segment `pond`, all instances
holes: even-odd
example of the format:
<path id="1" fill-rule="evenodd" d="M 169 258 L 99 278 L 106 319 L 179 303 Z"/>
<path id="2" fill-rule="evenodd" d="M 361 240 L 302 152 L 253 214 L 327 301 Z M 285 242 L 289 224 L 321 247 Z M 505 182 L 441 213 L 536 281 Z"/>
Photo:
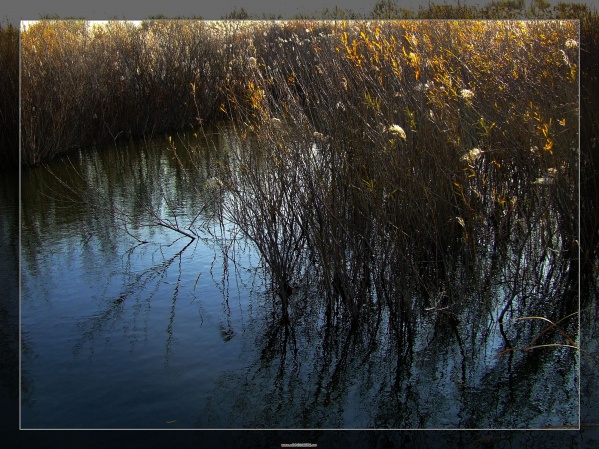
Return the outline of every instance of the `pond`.
<path id="1" fill-rule="evenodd" d="M 479 282 L 472 281 L 462 260 L 445 269 L 436 292 L 427 284 L 400 279 L 383 241 L 375 239 L 368 251 L 372 266 L 381 263 L 381 271 L 356 268 L 352 257 L 345 258 L 347 282 L 307 250 L 294 266 L 292 285 L 277 284 L 272 261 L 259 243 L 286 229 L 279 214 L 278 222 L 234 220 L 242 200 L 258 196 L 251 188 L 230 189 L 223 161 L 236 161 L 226 167 L 244 173 L 243 142 L 235 128 L 225 127 L 202 134 L 128 142 L 93 151 L 81 151 L 22 173 L 21 230 L 22 428 L 95 428 L 310 429 L 411 429 L 536 428 L 579 425 L 578 354 L 574 348 L 577 318 L 559 300 L 570 287 L 558 260 L 542 252 L 543 265 L 526 271 L 534 251 L 495 259 L 489 254 Z M 326 168 L 325 145 L 307 150 Z M 426 279 L 441 277 L 428 265 L 414 269 Z M 532 315 L 564 318 L 555 327 Z M 254 233 L 256 222 L 270 228 L 261 239 Z M 372 284 L 352 290 L 347 285 L 361 285 L 369 278 Z M 322 274 L 332 274 L 329 292 Z M 291 237 L 303 236 L 302 228 L 292 229 Z M 369 300 L 350 302 L 359 293 Z M 542 347 L 524 351 L 514 350 L 536 345 Z M 319 180 L 324 183 L 333 181 L 324 175 Z"/>

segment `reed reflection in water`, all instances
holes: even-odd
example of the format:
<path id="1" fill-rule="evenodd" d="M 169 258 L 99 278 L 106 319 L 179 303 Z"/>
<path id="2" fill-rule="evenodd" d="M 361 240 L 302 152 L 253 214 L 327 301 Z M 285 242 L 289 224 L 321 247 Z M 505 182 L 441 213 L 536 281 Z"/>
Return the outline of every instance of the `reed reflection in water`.
<path id="1" fill-rule="evenodd" d="M 466 163 L 475 173 L 470 189 L 478 189 L 478 201 L 471 200 L 467 224 L 460 205 L 452 201 L 456 192 L 442 181 L 446 168 L 427 156 L 412 162 L 407 175 L 404 151 L 364 155 L 366 143 L 336 136 L 324 142 L 317 131 L 263 124 L 260 133 L 238 131 L 230 134 L 230 152 L 218 167 L 225 196 L 219 213 L 254 244 L 270 287 L 271 313 L 268 326 L 252 326 L 262 357 L 242 377 L 226 376 L 221 385 L 226 393 L 208 407 L 210 417 L 222 411 L 229 419 L 243 418 L 243 427 L 484 428 L 539 427 L 577 423 L 577 263 L 571 233 L 574 223 L 563 207 L 575 194 L 574 172 L 562 175 L 554 184 L 540 186 L 516 165 L 507 174 L 496 169 L 498 163 L 480 153 Z M 512 203 L 498 203 L 493 194 L 501 188 Z M 480 404 L 494 404 L 481 410 Z"/>
<path id="2" fill-rule="evenodd" d="M 199 139 L 192 136 L 100 153 L 84 153 L 25 174 L 23 188 L 23 337 L 30 350 L 24 357 L 23 370 L 31 385 L 23 407 L 24 427 L 335 428 L 526 428 L 577 423 L 577 351 L 564 346 L 498 353 L 514 348 L 567 342 L 577 330 L 575 285 L 551 194 L 553 186 L 519 185 L 523 206 L 473 227 L 467 239 L 451 205 L 438 208 L 408 188 L 426 185 L 424 179 L 405 181 L 398 190 L 369 188 L 348 158 L 354 148 L 316 140 L 313 132 L 285 136 L 285 160 L 237 129 L 226 126 Z M 400 161 L 372 161 L 372 165 L 394 173 Z M 558 326 L 539 320 L 513 321 L 526 316 L 543 316 Z M 411 172 L 428 180 L 432 173 Z M 192 239 L 163 224 L 188 232 Z"/>

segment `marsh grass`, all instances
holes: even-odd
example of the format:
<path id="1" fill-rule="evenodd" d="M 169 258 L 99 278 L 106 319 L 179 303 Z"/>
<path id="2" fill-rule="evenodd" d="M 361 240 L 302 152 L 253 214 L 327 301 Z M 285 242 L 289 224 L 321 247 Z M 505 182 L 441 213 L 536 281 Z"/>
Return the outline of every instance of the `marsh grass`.
<path id="1" fill-rule="evenodd" d="M 576 27 L 574 22 L 306 22 L 246 23 L 245 44 L 233 60 L 245 70 L 244 83 L 227 90 L 224 107 L 240 137 L 229 160 L 219 165 L 218 175 L 229 197 L 222 204 L 223 215 L 253 241 L 261 255 L 281 304 L 281 320 L 288 321 L 288 306 L 293 287 L 309 272 L 317 279 L 327 303 L 325 314 L 329 321 L 338 312 L 356 319 L 372 308 L 386 307 L 397 319 L 397 327 L 414 311 L 450 309 L 451 322 L 467 301 L 464 292 L 484 289 L 492 282 L 506 285 L 500 319 L 518 303 L 525 303 L 527 298 L 543 298 L 543 307 L 552 301 L 564 315 L 575 306 L 575 296 L 564 293 L 576 290 L 578 136 Z"/>
<path id="2" fill-rule="evenodd" d="M 206 94 L 215 90 L 214 85 L 221 76 L 218 66 L 208 62 L 216 60 L 216 40 L 206 38 L 205 24 L 201 22 L 147 21 L 140 28 L 126 22 L 114 21 L 105 26 L 94 26 L 84 21 L 41 21 L 22 33 L 22 93 L 23 163 L 27 165 L 35 164 L 74 147 L 88 146 L 97 141 L 114 140 L 193 128 L 197 124 L 195 104 L 200 105 L 199 111 L 204 118 L 215 114 L 215 97 Z"/>
<path id="3" fill-rule="evenodd" d="M 310 271 L 325 294 L 327 319 L 333 320 L 337 312 L 355 319 L 370 310 L 389 309 L 399 322 L 414 311 L 460 309 L 468 290 L 485 289 L 503 275 L 505 302 L 501 317 L 525 298 L 549 296 L 559 303 L 558 294 L 575 289 L 577 274 L 578 91 L 580 35 L 575 21 L 371 21 L 319 20 L 218 22 L 147 21 L 138 27 L 120 21 L 94 28 L 82 21 L 41 21 L 22 34 L 23 163 L 32 165 L 70 148 L 104 140 L 189 130 L 202 137 L 206 124 L 224 122 L 234 125 L 239 140 L 235 150 L 212 167 L 224 200 L 215 203 L 216 215 L 238 226 L 260 253 L 281 303 L 280 318 L 287 322 L 289 305 L 295 287 Z M 562 303 L 564 316 L 571 312 L 572 298 Z M 564 280 L 559 289 L 551 290 L 558 280 Z"/>
<path id="4" fill-rule="evenodd" d="M 503 341 L 499 374 L 531 379 L 543 363 L 574 367 L 578 325 L 579 274 L 597 279 L 596 146 L 596 78 L 590 68 L 596 66 L 595 16 L 586 17 L 579 36 L 576 21 L 347 21 L 335 12 L 334 20 L 258 21 L 204 23 L 149 21 L 139 28 L 116 22 L 92 33 L 78 23 L 42 23 L 24 38 L 23 163 L 33 165 L 69 149 L 99 141 L 183 131 L 215 148 L 202 153 L 171 138 L 165 143 L 204 205 L 184 223 L 193 236 L 205 212 L 214 236 L 222 244 L 225 233 L 242 234 L 257 250 L 272 302 L 272 319 L 262 337 L 261 361 L 268 364 L 280 358 L 277 381 L 294 368 L 302 329 L 314 333 L 306 348 L 322 337 L 323 361 L 315 368 L 316 396 L 344 384 L 344 371 L 352 378 L 357 366 L 369 364 L 381 349 L 396 369 L 379 377 L 390 383 L 391 396 L 376 395 L 394 421 L 397 410 L 404 408 L 420 338 L 427 341 L 427 357 L 442 357 L 451 343 L 462 355 L 462 385 L 467 386 L 468 358 L 492 340 L 497 321 Z M 448 11 L 469 19 L 473 10 Z M 429 15 L 449 13 L 446 9 L 430 7 Z M 578 253 L 582 242 L 584 262 L 579 273 Z M 41 41 L 48 46 L 41 55 L 33 51 Z M 393 20 L 391 7 L 377 15 Z M 582 224 L 578 222 L 579 180 Z M 581 303 L 595 303 L 582 291 Z M 564 17 L 575 18 L 579 12 L 563 11 Z M 583 81 L 578 103 L 579 70 Z M 224 152 L 219 138 L 231 144 Z"/>
<path id="5" fill-rule="evenodd" d="M 18 165 L 19 155 L 17 150 L 18 146 L 18 137 L 19 131 L 18 124 L 19 116 L 18 112 L 19 104 L 19 31 L 10 24 L 4 27 L 0 24 L 0 64 L 3 68 L 0 72 L 0 149 L 0 167 L 13 166 Z"/>

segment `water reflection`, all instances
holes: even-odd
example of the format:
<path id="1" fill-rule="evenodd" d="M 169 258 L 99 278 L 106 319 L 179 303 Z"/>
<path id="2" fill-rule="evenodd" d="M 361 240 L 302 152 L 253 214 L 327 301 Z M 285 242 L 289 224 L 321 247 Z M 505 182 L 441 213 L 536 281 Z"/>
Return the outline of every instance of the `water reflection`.
<path id="1" fill-rule="evenodd" d="M 205 417 L 209 416 L 228 427 L 273 428 L 472 428 L 496 427 L 499 421 L 510 427 L 560 425 L 576 416 L 567 404 L 577 404 L 576 380 L 569 372 L 577 362 L 575 354 L 564 349 L 550 356 L 537 352 L 530 357 L 496 358 L 502 343 L 498 335 L 481 349 L 485 339 L 475 334 L 470 326 L 461 327 L 414 321 L 398 329 L 381 314 L 373 313 L 371 318 L 345 325 L 341 320 L 333 327 L 324 325 L 323 311 L 313 307 L 284 327 L 276 320 L 251 326 L 251 342 L 260 350 L 259 357 L 252 366 L 236 375 L 231 372 L 221 378 L 213 400 L 209 402 L 198 423 L 199 428 L 208 425 Z M 546 375 L 556 376 L 551 364 L 557 367 L 559 381 L 554 385 L 548 384 Z M 481 408 L 479 404 L 493 404 L 493 409 Z"/>
<path id="2" fill-rule="evenodd" d="M 479 161 L 478 171 L 486 181 L 479 184 L 493 194 L 490 200 L 477 191 L 481 203 L 469 212 L 477 220 L 469 228 L 461 217 L 456 220 L 461 226 L 441 231 L 438 224 L 453 221 L 458 210 L 432 196 L 445 194 L 442 183 L 428 187 L 417 178 L 430 176 L 428 163 L 413 163 L 408 177 L 416 186 L 407 194 L 401 190 L 404 181 L 386 167 L 400 167 L 401 153 L 387 154 L 385 163 L 368 167 L 371 176 L 386 187 L 381 190 L 353 173 L 369 162 L 350 139 L 320 147 L 312 142 L 310 133 L 264 129 L 254 138 L 246 134 L 233 136 L 230 160 L 219 173 L 228 191 L 222 215 L 235 224 L 259 251 L 273 289 L 271 327 L 256 325 L 262 335 L 273 336 L 259 343 L 262 355 L 247 389 L 248 373 L 236 383 L 230 377 L 221 387 L 234 402 L 224 411 L 231 421 L 238 400 L 256 397 L 258 420 L 241 413 L 239 427 L 307 427 L 422 428 L 539 427 L 577 424 L 577 278 L 571 230 L 577 225 L 557 207 L 568 198 L 575 180 L 565 177 L 553 184 L 557 191 L 541 190 L 515 167 L 506 175 L 494 169 L 493 160 Z M 296 303 L 308 292 L 305 302 L 315 303 L 309 316 L 304 304 L 298 317 Z M 495 189 L 502 188 L 512 204 L 496 204 Z M 315 353 L 302 338 L 307 331 L 314 336 Z M 421 210 L 430 214 L 431 226 L 422 228 Z M 479 411 L 480 401 L 494 403 L 495 408 Z M 311 285 L 312 289 L 289 288 L 294 283 Z M 557 369 L 560 373 L 560 384 L 552 383 Z M 528 353 L 533 347 L 545 350 Z"/>
<path id="3" fill-rule="evenodd" d="M 4 424 L 3 428 L 16 427 L 17 421 L 13 413 L 13 409 L 8 406 L 18 402 L 19 370 L 19 344 L 18 340 L 19 328 L 19 311 L 17 298 L 19 290 L 18 279 L 19 270 L 18 265 L 18 182 L 17 173 L 4 171 L 0 176 L 0 238 L 2 242 L 0 246 L 0 352 L 1 356 L 0 369 L 0 419 Z M 26 375 L 21 378 L 23 387 L 23 398 L 27 398 L 31 388 L 30 380 Z M 22 351 L 28 351 L 25 346 Z"/>
<path id="4" fill-rule="evenodd" d="M 23 341 L 33 352 L 24 354 L 24 368 L 35 386 L 23 408 L 24 427 L 383 428 L 532 428 L 578 424 L 578 351 L 563 346 L 499 353 L 507 349 L 546 344 L 577 342 L 576 277 L 563 254 L 564 243 L 551 225 L 557 218 L 535 210 L 514 216 L 510 240 L 496 238 L 502 226 L 484 228 L 476 251 L 462 251 L 462 239 L 446 233 L 444 246 L 419 247 L 428 240 L 415 232 L 397 244 L 397 235 L 358 214 L 376 208 L 363 201 L 355 211 L 339 198 L 352 198 L 341 182 L 343 168 L 326 148 L 297 142 L 298 165 L 274 169 L 267 157 L 251 159 L 244 140 L 231 128 L 203 138 L 160 139 L 94 153 L 83 152 L 43 169 L 23 173 Z M 249 175 L 263 172 L 269 189 L 258 190 Z M 250 221 L 244 222 L 235 214 L 248 204 L 254 207 Z M 353 229 L 338 225 L 345 218 L 353 216 Z M 524 316 L 545 317 L 558 326 L 539 319 L 513 321 Z M 338 249 L 327 258 L 326 248 Z M 539 208 L 545 200 L 539 193 Z"/>

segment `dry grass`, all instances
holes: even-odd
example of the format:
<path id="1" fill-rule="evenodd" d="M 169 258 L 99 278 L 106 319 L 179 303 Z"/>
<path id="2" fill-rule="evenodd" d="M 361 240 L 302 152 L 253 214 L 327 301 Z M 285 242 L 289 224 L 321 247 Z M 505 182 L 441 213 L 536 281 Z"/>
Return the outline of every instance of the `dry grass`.
<path id="1" fill-rule="evenodd" d="M 219 175 L 231 198 L 224 205 L 226 218 L 239 226 L 259 250 L 282 300 L 282 315 L 286 320 L 288 288 L 307 271 L 308 260 L 327 293 L 329 317 L 339 304 L 355 318 L 371 298 L 403 315 L 401 296 L 410 289 L 418 292 L 421 307 L 430 306 L 441 293 L 452 302 L 458 301 L 465 288 L 488 281 L 489 271 L 484 269 L 497 255 L 519 281 L 536 282 L 537 296 L 556 280 L 540 276 L 543 266 L 558 266 L 555 277 L 565 277 L 576 264 L 578 129 L 578 39 L 576 22 L 427 22 L 377 21 L 351 22 L 296 21 L 251 24 L 233 61 L 246 76 L 227 90 L 222 108 L 237 127 L 241 142 Z M 575 275 L 563 281 L 571 287 Z"/>
<path id="2" fill-rule="evenodd" d="M 593 33 L 596 15 L 558 5 L 555 15 L 581 18 L 581 37 L 575 21 L 346 21 L 336 14 L 336 20 L 254 21 L 233 22 L 147 21 L 139 28 L 118 21 L 92 31 L 85 22 L 44 21 L 22 35 L 23 164 L 35 165 L 73 147 L 149 134 L 201 129 L 201 124 L 234 122 L 250 151 L 237 155 L 236 168 L 221 175 L 234 194 L 230 214 L 240 217 L 249 198 L 260 208 L 237 220 L 257 243 L 271 245 L 262 252 L 278 271 L 277 289 L 284 291 L 300 268 L 296 251 L 313 250 L 331 295 L 343 298 L 349 311 L 359 309 L 353 299 L 378 289 L 378 297 L 391 297 L 402 282 L 413 283 L 427 297 L 448 289 L 448 279 L 461 268 L 486 265 L 495 253 L 515 258 L 541 250 L 528 236 L 532 233 L 557 252 L 572 280 L 576 278 L 577 236 L 578 117 L 581 113 L 581 208 L 588 213 L 581 226 L 590 268 L 596 254 L 596 149 L 597 131 L 594 108 L 594 60 L 589 58 L 599 39 Z M 492 12 L 450 8 L 449 16 L 475 18 Z M 413 17 L 437 17 L 441 9 L 432 7 Z M 582 70 L 582 111 L 578 111 L 578 76 Z M 540 260 L 555 261 L 552 251 L 544 251 Z M 234 186 L 255 185 L 251 194 Z M 404 12 L 380 9 L 391 18 Z M 273 213 L 287 218 L 271 224 Z M 382 283 L 396 274 L 394 287 Z M 409 267 L 399 274 L 388 267 Z M 292 184 L 293 195 L 283 195 Z M 459 258 L 452 250 L 461 247 Z"/>

